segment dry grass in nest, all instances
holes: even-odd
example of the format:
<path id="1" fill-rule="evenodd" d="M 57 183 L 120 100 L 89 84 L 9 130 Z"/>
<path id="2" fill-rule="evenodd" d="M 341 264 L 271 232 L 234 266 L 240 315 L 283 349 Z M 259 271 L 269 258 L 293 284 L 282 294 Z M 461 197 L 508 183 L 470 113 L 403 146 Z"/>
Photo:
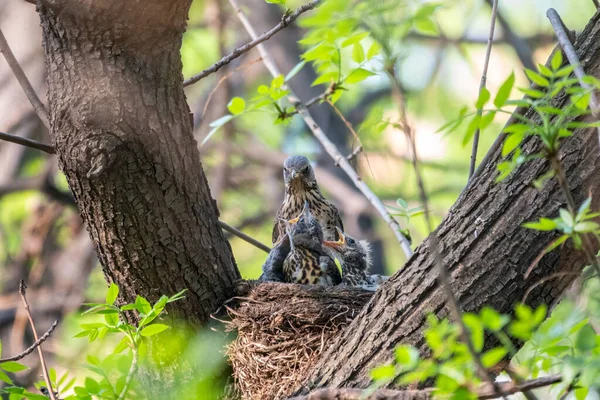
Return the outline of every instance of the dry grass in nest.
<path id="1" fill-rule="evenodd" d="M 304 381 L 305 374 L 327 347 L 331 339 L 342 330 L 353 320 L 374 293 L 359 289 L 338 287 L 328 288 L 292 284 L 272 283 L 265 283 L 251 287 L 247 296 L 238 298 L 236 307 L 228 307 L 230 321 L 226 323 L 228 331 L 237 331 L 237 338 L 228 346 L 227 353 L 233 367 L 236 386 L 244 400 L 262 400 L 281 399 L 286 397 Z"/>

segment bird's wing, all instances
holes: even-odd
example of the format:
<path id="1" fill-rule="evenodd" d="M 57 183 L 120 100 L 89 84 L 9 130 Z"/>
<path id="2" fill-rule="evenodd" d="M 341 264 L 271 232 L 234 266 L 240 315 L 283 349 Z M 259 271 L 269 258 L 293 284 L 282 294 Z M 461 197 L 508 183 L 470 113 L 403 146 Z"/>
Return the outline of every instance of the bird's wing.
<path id="1" fill-rule="evenodd" d="M 319 260 L 322 268 L 324 267 L 326 274 L 331 278 L 334 285 L 339 285 L 342 281 L 341 275 L 335 263 L 332 258 L 326 255 L 322 255 Z"/>
<path id="2" fill-rule="evenodd" d="M 290 251 L 290 243 L 287 234 L 270 252 L 265 262 L 262 267 L 263 273 L 259 279 L 260 282 L 270 281 L 283 282 L 285 281 L 283 265 Z"/>
<path id="3" fill-rule="evenodd" d="M 282 233 L 285 234 L 285 233 L 282 229 L 282 224 L 279 218 L 281 218 L 283 205 L 282 205 L 277 212 L 276 215 L 272 232 L 272 243 L 275 244 L 279 239 Z"/>

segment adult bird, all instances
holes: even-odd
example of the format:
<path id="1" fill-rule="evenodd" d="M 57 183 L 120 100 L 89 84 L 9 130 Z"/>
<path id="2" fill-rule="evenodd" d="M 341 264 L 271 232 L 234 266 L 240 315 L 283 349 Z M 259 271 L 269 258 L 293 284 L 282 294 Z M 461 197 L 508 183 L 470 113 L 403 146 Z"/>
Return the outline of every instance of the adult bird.
<path id="1" fill-rule="evenodd" d="M 290 156 L 284 162 L 283 167 L 283 171 L 285 186 L 285 195 L 283 203 L 277 213 L 272 235 L 272 242 L 276 243 L 281 236 L 285 234 L 285 223 L 281 220 L 289 220 L 299 215 L 302 211 L 305 202 L 308 202 L 309 209 L 312 214 L 320 224 L 322 228 L 325 240 L 335 240 L 338 238 L 336 228 L 337 227 L 343 230 L 343 224 L 337 208 L 322 195 L 316 180 L 314 171 L 308 159 L 303 156 Z"/>
<path id="2" fill-rule="evenodd" d="M 371 267 L 370 256 L 370 247 L 367 241 L 359 241 L 346 234 L 338 228 L 339 241 L 324 241 L 323 245 L 330 249 L 334 256 L 340 263 L 342 270 L 342 284 L 349 286 L 358 286 L 368 290 L 374 290 L 389 277 L 377 275 L 369 275 L 367 270 Z"/>
<path id="3" fill-rule="evenodd" d="M 333 259 L 327 254 L 323 248 L 323 232 L 320 224 L 310 211 L 308 201 L 306 201 L 300 216 L 285 222 L 286 226 L 286 233 L 290 239 L 291 249 L 283 264 L 283 273 L 285 278 L 285 282 L 304 284 L 312 284 L 326 286 L 333 286 L 341 283 L 341 278 L 340 273 Z"/>

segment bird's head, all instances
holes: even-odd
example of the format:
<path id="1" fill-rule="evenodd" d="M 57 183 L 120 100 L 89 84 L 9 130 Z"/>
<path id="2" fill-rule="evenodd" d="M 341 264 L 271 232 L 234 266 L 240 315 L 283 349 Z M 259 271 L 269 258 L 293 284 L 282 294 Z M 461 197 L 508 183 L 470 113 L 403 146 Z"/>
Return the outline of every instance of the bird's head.
<path id="1" fill-rule="evenodd" d="M 284 161 L 283 168 L 284 180 L 286 188 L 295 187 L 305 190 L 313 188 L 317 185 L 314 171 L 308 159 L 303 156 L 290 156 Z"/>
<path id="2" fill-rule="evenodd" d="M 307 248 L 316 249 L 321 248 L 323 240 L 323 232 L 319 222 L 314 216 L 310 210 L 308 202 L 305 201 L 303 209 L 299 216 L 290 220 L 284 220 L 286 227 L 286 232 L 289 236 L 293 245 Z"/>
<path id="3" fill-rule="evenodd" d="M 343 263 L 351 265 L 364 265 L 365 270 L 369 268 L 371 264 L 370 253 L 370 246 L 368 242 L 364 240 L 357 240 L 341 231 L 337 226 L 336 228 L 338 232 L 339 240 L 335 241 L 324 241 L 323 245 L 330 249 L 337 257 Z"/>

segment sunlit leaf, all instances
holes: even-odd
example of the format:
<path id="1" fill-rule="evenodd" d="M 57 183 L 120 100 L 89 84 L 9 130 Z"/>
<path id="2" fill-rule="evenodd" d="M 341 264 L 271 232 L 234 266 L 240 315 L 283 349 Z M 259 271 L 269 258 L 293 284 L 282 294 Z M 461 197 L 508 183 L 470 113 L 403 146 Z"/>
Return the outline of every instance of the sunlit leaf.
<path id="1" fill-rule="evenodd" d="M 495 365 L 503 359 L 507 355 L 508 351 L 503 347 L 496 347 L 482 354 L 481 359 L 482 364 L 485 368 L 489 368 Z"/>
<path id="2" fill-rule="evenodd" d="M 0 363 L 0 368 L 8 372 L 10 372 L 14 373 L 23 371 L 28 369 L 30 368 L 26 366 L 15 361 L 7 361 L 9 362 Z"/>
<path id="3" fill-rule="evenodd" d="M 548 87 L 549 83 L 548 79 L 545 78 L 539 74 L 534 71 L 529 69 L 525 69 L 525 72 L 527 76 L 531 81 L 539 86 L 544 87 Z"/>
<path id="4" fill-rule="evenodd" d="M 169 329 L 169 325 L 159 324 L 153 324 L 144 328 L 140 333 L 141 335 L 145 337 L 149 337 L 155 335 L 164 331 L 165 330 Z"/>
<path id="5" fill-rule="evenodd" d="M 361 43 L 357 43 L 353 45 L 352 57 L 353 61 L 359 64 L 362 63 L 365 59 L 365 53 Z"/>
<path id="6" fill-rule="evenodd" d="M 233 115 L 237 115 L 245 111 L 245 101 L 243 98 L 239 97 L 233 97 L 227 106 L 228 109 Z"/>
<path id="7" fill-rule="evenodd" d="M 344 81 L 345 82 L 351 84 L 360 82 L 371 76 L 375 75 L 376 74 L 372 72 L 362 68 L 358 68 L 352 72 Z"/>
<path id="8" fill-rule="evenodd" d="M 503 83 L 500 87 L 495 97 L 493 102 L 496 107 L 500 108 L 504 106 L 509 97 L 515 81 L 515 76 L 513 72 Z"/>
<path id="9" fill-rule="evenodd" d="M 106 303 L 113 305 L 117 298 L 119 293 L 119 289 L 117 285 L 113 282 L 114 283 L 111 283 L 108 289 L 106 296 Z"/>
<path id="10" fill-rule="evenodd" d="M 556 49 L 558 50 L 555 50 L 551 60 L 551 66 L 552 70 L 556 71 L 559 70 L 560 66 L 561 66 L 563 61 L 562 52 L 560 49 Z"/>
<path id="11" fill-rule="evenodd" d="M 302 61 L 297 64 L 290 71 L 285 77 L 285 82 L 287 82 L 291 80 L 298 72 L 300 72 L 306 63 L 306 61 Z M 267 93 L 262 93 L 259 89 L 259 93 L 263 94 Z M 260 89 L 264 85 L 261 85 Z M 268 89 L 267 87 L 267 91 L 268 93 Z"/>

